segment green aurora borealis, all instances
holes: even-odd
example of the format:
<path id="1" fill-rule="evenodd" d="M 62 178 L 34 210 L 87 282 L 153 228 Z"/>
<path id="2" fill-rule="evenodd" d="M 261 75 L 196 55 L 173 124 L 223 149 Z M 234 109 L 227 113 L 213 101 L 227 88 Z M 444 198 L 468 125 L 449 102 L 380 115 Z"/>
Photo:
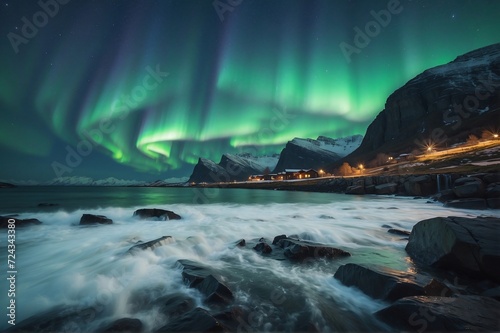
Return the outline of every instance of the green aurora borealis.
<path id="1" fill-rule="evenodd" d="M 0 178 L 49 179 L 55 177 L 51 164 L 54 160 L 63 163 L 69 146 L 77 149 L 79 143 L 93 136 L 97 143 L 92 151 L 70 175 L 106 177 L 113 176 L 148 179 L 159 174 L 164 177 L 189 175 L 199 156 L 217 161 L 224 152 L 250 151 L 259 154 L 279 152 L 286 142 L 294 137 L 341 136 L 364 134 L 367 126 L 383 108 L 386 98 L 396 89 L 425 69 L 451 61 L 458 55 L 498 41 L 500 34 L 500 1 L 433 1 L 401 0 L 402 11 L 348 63 L 339 46 L 341 42 L 353 43 L 355 25 L 361 27 L 373 19 L 369 11 L 386 9 L 388 1 L 308 0 L 243 0 L 220 20 L 210 0 L 144 1 L 92 1 L 74 0 L 59 7 L 59 12 L 15 53 L 7 36 L 10 31 L 21 35 L 22 16 L 30 18 L 40 9 L 36 2 L 23 1 L 4 1 L 0 18 L 2 28 L 0 90 L 0 149 L 3 156 L 11 156 L 0 168 Z M 158 69 L 169 74 L 156 81 L 150 74 Z"/>

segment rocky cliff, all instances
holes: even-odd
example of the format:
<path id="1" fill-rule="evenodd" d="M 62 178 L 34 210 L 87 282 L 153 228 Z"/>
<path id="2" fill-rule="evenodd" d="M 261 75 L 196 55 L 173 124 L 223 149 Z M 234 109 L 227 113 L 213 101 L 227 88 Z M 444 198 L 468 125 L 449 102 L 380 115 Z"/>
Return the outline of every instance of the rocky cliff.
<path id="1" fill-rule="evenodd" d="M 360 144 L 363 138 L 360 134 L 354 136 L 337 139 L 333 139 L 321 136 L 317 140 L 309 139 L 304 139 L 296 138 L 288 142 L 286 146 L 282 151 L 277 165 L 274 172 L 282 172 L 285 168 L 298 169 L 307 169 L 311 168 L 320 170 L 324 168 L 355 150 Z"/>
<path id="2" fill-rule="evenodd" d="M 431 141 L 439 146 L 443 146 L 465 141 L 470 132 L 480 136 L 482 128 L 499 127 L 500 111 L 500 44 L 496 44 L 467 53 L 458 57 L 450 63 L 427 70 L 416 77 L 394 92 L 386 101 L 385 108 L 369 126 L 360 147 L 345 159 L 355 164 L 361 156 L 365 160 L 373 158 L 378 152 L 391 153 L 400 153 L 409 152 L 413 149 L 420 149 L 424 142 Z"/>

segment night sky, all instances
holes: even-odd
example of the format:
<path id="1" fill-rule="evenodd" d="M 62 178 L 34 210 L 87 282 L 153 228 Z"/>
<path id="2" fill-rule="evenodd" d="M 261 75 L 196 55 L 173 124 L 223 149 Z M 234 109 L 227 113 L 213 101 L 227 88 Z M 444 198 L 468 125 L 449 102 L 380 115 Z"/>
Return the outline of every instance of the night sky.
<path id="1" fill-rule="evenodd" d="M 451 61 L 458 55 L 500 41 L 500 0 L 401 0 L 398 7 L 396 0 L 219 0 L 110 1 L 74 0 L 43 0 L 39 3 L 25 0 L 2 0 L 0 10 L 1 43 L 0 102 L 0 180 L 47 180 L 60 176 L 112 177 L 143 180 L 188 176 L 200 156 L 217 161 L 224 152 L 278 153 L 287 141 L 295 137 L 340 136 L 364 134 L 367 126 L 383 108 L 386 98 L 396 89 L 425 69 Z M 375 19 L 371 11 L 387 10 L 388 6 L 394 13 L 380 16 L 381 23 L 369 24 Z M 356 27 L 363 31 L 368 27 L 368 39 L 359 37 L 355 44 Z"/>

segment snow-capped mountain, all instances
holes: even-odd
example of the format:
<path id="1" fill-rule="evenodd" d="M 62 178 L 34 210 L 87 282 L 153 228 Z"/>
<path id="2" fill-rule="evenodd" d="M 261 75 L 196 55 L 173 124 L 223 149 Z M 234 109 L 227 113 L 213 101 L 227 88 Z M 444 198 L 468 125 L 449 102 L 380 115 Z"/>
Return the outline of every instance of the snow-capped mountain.
<path id="1" fill-rule="evenodd" d="M 312 139 L 307 139 L 295 138 L 287 143 L 286 147 L 282 151 L 278 162 L 274 171 L 279 172 L 288 168 L 299 169 L 309 169 L 307 168 L 320 169 L 326 168 L 332 163 L 349 154 L 353 151 L 358 148 L 362 141 L 362 135 L 356 135 L 343 138 L 333 139 L 321 136 L 316 140 Z"/>

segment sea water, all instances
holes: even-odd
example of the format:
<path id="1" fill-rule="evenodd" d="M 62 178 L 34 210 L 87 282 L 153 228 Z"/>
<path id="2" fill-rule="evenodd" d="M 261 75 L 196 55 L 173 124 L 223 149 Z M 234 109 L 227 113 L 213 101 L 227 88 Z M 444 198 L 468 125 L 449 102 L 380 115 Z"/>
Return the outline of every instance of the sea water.
<path id="1" fill-rule="evenodd" d="M 16 229 L 16 323 L 58 305 L 94 308 L 96 314 L 94 320 L 77 329 L 90 332 L 116 319 L 126 317 L 139 318 L 149 331 L 159 328 L 171 320 L 152 305 L 155 299 L 165 295 L 180 293 L 192 298 L 198 306 L 214 312 L 197 290 L 188 288 L 182 281 L 181 269 L 175 263 L 180 259 L 193 260 L 212 267 L 235 294 L 235 303 L 247 309 L 239 321 L 239 331 L 291 331 L 313 325 L 319 332 L 385 330 L 372 314 L 388 304 L 372 299 L 354 288 L 344 286 L 332 277 L 340 265 L 352 262 L 374 267 L 386 267 L 412 273 L 415 269 L 404 249 L 407 242 L 400 236 L 387 233 L 387 226 L 409 230 L 420 220 L 440 216 L 478 216 L 478 211 L 457 210 L 427 203 L 425 199 L 387 196 L 350 196 L 338 194 L 230 189 L 150 188 L 24 187 L 11 189 L 0 189 L 0 215 L 19 214 L 19 218 L 38 218 L 43 224 Z M 302 239 L 328 244 L 350 252 L 352 257 L 330 260 L 320 259 L 303 263 L 273 260 L 247 248 L 234 247 L 234 242 L 242 238 L 248 240 L 264 237 L 271 240 L 279 234 L 297 235 Z M 140 208 L 159 208 L 171 210 L 182 216 L 182 220 L 160 221 L 144 221 L 133 218 L 133 212 Z M 139 241 L 149 241 L 162 236 L 172 236 L 176 242 L 127 256 L 127 250 Z M 85 213 L 104 215 L 115 221 L 111 225 L 79 226 L 79 218 Z M 7 232 L 2 229 L 0 247 L 2 261 L 0 279 L 6 282 Z M 55 207 L 37 207 L 38 203 L 55 203 Z M 7 309 L 7 299 L 1 296 L 1 309 Z M 4 313 L 0 328 L 9 327 Z M 7 285 L 2 283 L 1 295 L 7 294 Z M 488 215 L 500 216 L 497 211 L 486 211 Z"/>

